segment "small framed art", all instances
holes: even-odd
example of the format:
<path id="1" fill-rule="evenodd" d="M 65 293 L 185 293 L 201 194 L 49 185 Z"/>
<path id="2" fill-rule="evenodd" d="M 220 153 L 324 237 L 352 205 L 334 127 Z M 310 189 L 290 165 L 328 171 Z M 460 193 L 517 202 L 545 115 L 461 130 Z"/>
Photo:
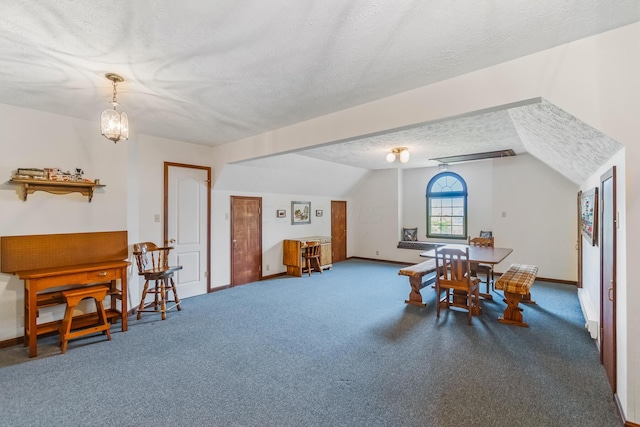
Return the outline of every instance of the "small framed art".
<path id="1" fill-rule="evenodd" d="M 304 224 L 310 224 L 311 222 L 310 216 L 311 208 L 311 202 L 305 201 L 292 201 L 291 204 L 292 215 L 291 216 L 291 221 L 293 225 Z"/>
<path id="2" fill-rule="evenodd" d="M 280 209 L 276 211 L 276 214 L 277 218 L 285 218 L 286 216 L 286 210 L 282 209 Z"/>

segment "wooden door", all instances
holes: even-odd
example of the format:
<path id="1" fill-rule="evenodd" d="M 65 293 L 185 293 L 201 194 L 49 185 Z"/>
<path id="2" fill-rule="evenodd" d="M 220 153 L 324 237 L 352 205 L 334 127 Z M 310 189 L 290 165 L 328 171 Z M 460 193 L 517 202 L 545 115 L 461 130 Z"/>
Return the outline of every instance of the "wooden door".
<path id="1" fill-rule="evenodd" d="M 601 281 L 601 319 L 600 342 L 601 362 L 604 366 L 610 384 L 614 393 L 616 392 L 616 373 L 617 369 L 616 362 L 616 234 L 616 176 L 614 167 L 601 177 L 600 208 L 601 215 L 600 228 Z"/>
<path id="2" fill-rule="evenodd" d="M 332 262 L 334 263 L 346 260 L 347 256 L 347 212 L 346 201 L 331 201 L 331 228 Z"/>
<path id="3" fill-rule="evenodd" d="M 210 194 L 211 172 L 211 167 L 164 162 L 164 245 L 175 247 L 170 253 L 170 263 L 179 265 L 183 267 L 176 275 L 176 284 L 179 296 L 183 298 L 211 291 L 210 272 L 210 228 L 211 192 Z"/>
<path id="4" fill-rule="evenodd" d="M 262 260 L 261 207 L 262 199 L 255 197 L 245 197 L 231 196 L 231 287 L 257 281 L 262 278 Z"/>

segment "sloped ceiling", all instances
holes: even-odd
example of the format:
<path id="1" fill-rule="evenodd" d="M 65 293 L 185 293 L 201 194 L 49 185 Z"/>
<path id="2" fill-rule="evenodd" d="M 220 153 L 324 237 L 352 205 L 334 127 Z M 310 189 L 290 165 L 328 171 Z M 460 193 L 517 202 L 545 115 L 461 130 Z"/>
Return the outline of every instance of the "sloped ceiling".
<path id="1" fill-rule="evenodd" d="M 371 169 L 433 167 L 441 164 L 433 158 L 511 149 L 517 154 L 530 153 L 578 185 L 595 172 L 603 164 L 622 148 L 621 144 L 544 99 L 536 99 L 519 105 L 502 107 L 477 113 L 391 131 L 301 151 L 296 154 L 330 161 L 359 168 Z M 385 157 L 392 147 L 407 147 L 412 155 L 408 163 L 387 163 Z"/>

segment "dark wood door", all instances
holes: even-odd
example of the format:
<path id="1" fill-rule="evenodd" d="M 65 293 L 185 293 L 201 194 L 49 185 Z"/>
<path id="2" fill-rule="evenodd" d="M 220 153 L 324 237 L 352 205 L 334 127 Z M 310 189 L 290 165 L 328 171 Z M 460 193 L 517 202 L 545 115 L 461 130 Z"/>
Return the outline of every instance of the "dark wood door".
<path id="1" fill-rule="evenodd" d="M 332 262 L 334 263 L 346 260 L 347 256 L 347 245 L 346 241 L 347 231 L 347 212 L 346 201 L 331 201 L 331 221 L 332 255 Z"/>
<path id="2" fill-rule="evenodd" d="M 616 313 L 616 200 L 615 167 L 601 177 L 600 213 L 601 211 L 600 240 L 601 270 L 601 322 L 600 339 L 601 361 L 604 366 L 610 384 L 614 393 L 616 392 L 616 325 L 615 319 Z"/>
<path id="3" fill-rule="evenodd" d="M 261 268 L 262 264 L 261 206 L 262 198 L 231 196 L 231 286 L 240 285 L 260 280 L 262 276 Z"/>

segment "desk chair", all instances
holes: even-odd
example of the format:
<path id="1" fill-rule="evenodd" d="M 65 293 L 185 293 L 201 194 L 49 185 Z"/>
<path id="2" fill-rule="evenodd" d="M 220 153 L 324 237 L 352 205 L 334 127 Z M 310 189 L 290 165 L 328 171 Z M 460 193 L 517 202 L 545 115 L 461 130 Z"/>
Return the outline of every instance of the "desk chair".
<path id="1" fill-rule="evenodd" d="M 160 312 L 162 320 L 166 320 L 166 312 L 175 308 L 181 311 L 180 301 L 178 296 L 173 278 L 175 272 L 182 269 L 182 266 L 169 266 L 168 260 L 170 251 L 173 247 L 157 247 L 154 243 L 148 242 L 134 244 L 133 248 L 139 275 L 145 277 L 145 282 L 141 299 L 137 312 L 137 318 L 139 321 L 142 312 Z M 149 293 L 154 295 L 153 301 L 147 303 L 146 298 Z M 173 292 L 174 299 L 169 299 L 169 292 Z M 154 282 L 154 286 L 149 290 L 149 282 Z M 173 303 L 173 305 L 167 307 L 167 303 Z"/>
<path id="2" fill-rule="evenodd" d="M 471 268 L 472 272 L 484 274 L 485 278 L 486 288 L 486 294 L 489 294 L 490 290 L 490 285 L 493 290 L 494 282 L 494 277 L 493 266 L 489 264 L 475 263 L 471 263 Z M 494 241 L 493 237 L 479 237 L 473 238 L 469 237 L 469 245 L 487 247 L 494 247 Z"/>
<path id="3" fill-rule="evenodd" d="M 479 310 L 479 279 L 471 275 L 469 256 L 469 247 L 464 250 L 456 249 L 440 249 L 436 248 L 436 272 L 437 318 L 439 318 L 441 305 L 448 308 L 454 306 L 468 310 L 468 324 L 472 325 L 472 317 L 473 311 Z M 441 299 L 441 292 L 445 290 L 445 296 Z"/>
<path id="4" fill-rule="evenodd" d="M 309 242 L 306 242 L 306 249 L 302 255 L 306 262 L 306 268 L 310 277 L 313 264 L 314 260 L 318 271 L 322 274 L 322 269 L 320 265 L 320 251 L 321 243 L 318 241 L 313 241 Z"/>

